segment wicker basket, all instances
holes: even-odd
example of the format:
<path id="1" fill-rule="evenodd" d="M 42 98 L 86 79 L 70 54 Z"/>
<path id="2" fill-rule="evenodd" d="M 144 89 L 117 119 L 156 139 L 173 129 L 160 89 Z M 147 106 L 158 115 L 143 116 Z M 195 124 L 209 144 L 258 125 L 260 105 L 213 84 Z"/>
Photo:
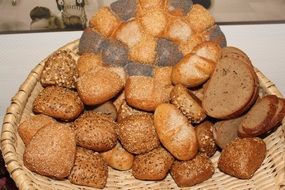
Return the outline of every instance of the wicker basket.
<path id="1" fill-rule="evenodd" d="M 8 171 L 20 189 L 58 189 L 62 190 L 79 189 L 94 189 L 92 188 L 74 185 L 67 180 L 61 181 L 51 179 L 34 173 L 28 170 L 23 164 L 22 156 L 24 151 L 24 145 L 17 132 L 17 127 L 21 121 L 32 115 L 32 102 L 42 88 L 39 82 L 39 80 L 44 64 L 44 59 L 40 64 L 35 67 L 21 86 L 17 94 L 12 99 L 11 104 L 6 113 L 3 124 L 1 140 L 1 146 L 2 152 Z M 282 126 L 278 128 L 275 132 L 265 138 L 267 149 L 267 155 L 262 165 L 255 174 L 253 178 L 249 180 L 241 180 L 221 173 L 217 168 L 212 178 L 191 188 L 192 189 L 259 189 L 279 189 L 284 188 L 285 182 L 285 140 L 284 136 L 285 130 L 285 121 L 283 118 Z M 117 171 L 109 168 L 109 174 L 106 189 L 176 189 L 178 188 L 169 174 L 163 181 L 154 182 L 152 181 L 143 181 L 137 180 L 132 176 L 130 171 Z M 256 69 L 260 82 L 262 91 L 267 94 L 274 94 L 280 97 L 282 96 L 274 84 L 267 79 L 261 72 Z M 59 49 L 69 49 L 77 54 L 78 40 L 77 40 L 66 45 Z M 211 158 L 216 168 L 219 156 L 218 152 Z"/>

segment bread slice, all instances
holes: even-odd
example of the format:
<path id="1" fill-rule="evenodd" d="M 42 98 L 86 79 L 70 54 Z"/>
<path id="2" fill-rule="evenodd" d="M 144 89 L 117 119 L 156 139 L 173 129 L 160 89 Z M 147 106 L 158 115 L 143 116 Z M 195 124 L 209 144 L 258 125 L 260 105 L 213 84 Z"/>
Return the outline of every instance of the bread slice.
<path id="1" fill-rule="evenodd" d="M 215 123 L 213 127 L 213 136 L 216 144 L 222 149 L 224 149 L 226 146 L 227 145 L 236 138 L 238 137 L 238 129 L 244 117 L 240 117 L 236 118 L 227 120 L 220 121 Z"/>
<path id="2" fill-rule="evenodd" d="M 247 110 L 243 109 L 251 102 L 253 96 L 256 92 L 256 76 L 254 75 L 254 71 L 252 67 L 240 60 L 227 57 L 219 60 L 211 77 L 209 82 L 206 87 L 204 93 L 204 97 L 202 101 L 202 105 L 208 115 L 212 117 L 221 119 L 230 118 L 234 116 L 240 115 Z"/>
<path id="3" fill-rule="evenodd" d="M 281 98 L 278 98 L 278 102 L 276 111 L 271 121 L 271 127 L 269 124 L 267 129 L 268 131 L 280 124 L 282 120 L 285 116 L 285 99 Z"/>
<path id="4" fill-rule="evenodd" d="M 244 120 L 243 120 L 241 124 L 244 131 L 246 133 L 252 136 L 258 136 L 265 133 L 270 125 L 273 117 L 276 111 L 278 102 L 278 98 L 274 95 L 267 95 L 258 101 L 249 111 L 246 115 Z"/>

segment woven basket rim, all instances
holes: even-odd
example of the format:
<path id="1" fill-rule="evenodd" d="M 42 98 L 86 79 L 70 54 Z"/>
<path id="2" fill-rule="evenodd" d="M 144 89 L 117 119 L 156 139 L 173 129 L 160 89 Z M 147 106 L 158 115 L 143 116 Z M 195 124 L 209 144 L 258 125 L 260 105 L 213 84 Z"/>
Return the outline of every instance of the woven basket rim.
<path id="1" fill-rule="evenodd" d="M 17 160 L 17 154 L 15 144 L 17 132 L 16 128 L 21 120 L 22 115 L 26 106 L 28 98 L 34 89 L 39 80 L 41 73 L 43 69 L 45 61 L 49 56 L 36 65 L 34 68 L 29 74 L 26 79 L 21 85 L 16 95 L 12 98 L 10 106 L 8 107 L 5 115 L 3 121 L 1 136 L 1 148 L 3 157 L 8 171 L 18 187 L 21 189 L 37 189 L 39 188 L 32 178 L 28 176 L 26 171 Z M 267 93 L 276 95 L 279 97 L 283 97 L 279 90 L 277 88 L 262 72 L 255 68 L 255 71 L 259 79 L 261 88 L 265 90 Z M 74 51 L 76 51 L 79 41 L 78 39 L 69 43 L 54 51 L 51 55 L 55 52 L 62 49 L 68 49 Z M 282 174 L 276 177 L 275 182 L 279 188 L 285 184 L 285 170 Z M 285 120 L 283 119 L 281 129 L 283 136 L 285 136 Z M 282 150 L 284 151 L 280 153 L 280 156 L 285 166 L 285 149 Z"/>

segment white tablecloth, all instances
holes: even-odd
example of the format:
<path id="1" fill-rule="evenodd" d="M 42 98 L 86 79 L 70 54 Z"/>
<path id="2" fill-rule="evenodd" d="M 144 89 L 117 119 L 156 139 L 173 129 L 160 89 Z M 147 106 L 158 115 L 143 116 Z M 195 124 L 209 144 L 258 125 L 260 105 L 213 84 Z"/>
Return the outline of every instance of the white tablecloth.
<path id="1" fill-rule="evenodd" d="M 39 62 L 55 50 L 60 47 L 73 40 L 80 38 L 82 32 L 52 32 L 48 33 L 37 33 L 0 35 L 0 96 L 0 118 L 1 124 L 6 108 L 10 105 L 10 100 L 18 90 L 19 86 L 25 79 L 29 73 L 35 66 Z M 279 89 L 285 96 L 285 24 L 268 24 L 266 25 L 232 25 L 220 26 L 227 37 L 228 45 L 237 47 L 245 51 L 251 59 L 254 65 L 262 71 Z"/>

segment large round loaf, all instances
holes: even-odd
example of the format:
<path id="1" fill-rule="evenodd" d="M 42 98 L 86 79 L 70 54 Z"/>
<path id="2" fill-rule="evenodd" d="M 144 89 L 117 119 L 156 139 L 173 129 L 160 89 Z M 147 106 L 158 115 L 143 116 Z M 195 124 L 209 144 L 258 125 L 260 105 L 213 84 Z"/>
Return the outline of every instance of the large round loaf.
<path id="1" fill-rule="evenodd" d="M 198 144 L 196 135 L 194 127 L 188 122 L 187 118 L 183 115 L 181 111 L 172 104 L 165 103 L 159 105 L 156 109 L 154 115 L 154 125 L 159 138 L 161 142 L 168 151 L 175 157 L 179 160 L 188 160 L 192 158 L 197 154 L 198 148 Z"/>

